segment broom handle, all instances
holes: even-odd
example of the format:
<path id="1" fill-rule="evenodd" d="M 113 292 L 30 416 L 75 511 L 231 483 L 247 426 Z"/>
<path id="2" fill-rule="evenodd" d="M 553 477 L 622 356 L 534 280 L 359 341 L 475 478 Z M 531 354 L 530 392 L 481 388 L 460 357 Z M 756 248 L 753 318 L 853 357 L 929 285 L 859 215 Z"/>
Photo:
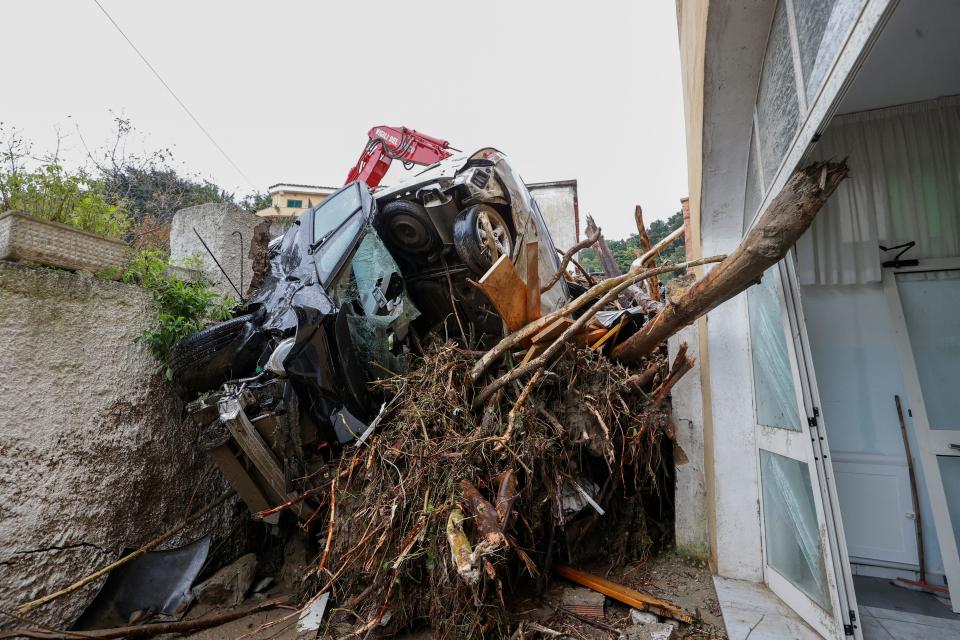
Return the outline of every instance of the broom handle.
<path id="1" fill-rule="evenodd" d="M 919 571 L 919 580 L 921 584 L 926 584 L 924 543 L 922 533 L 922 524 L 915 472 L 901 402 L 899 395 L 894 395 L 901 434 L 903 439 L 911 488 L 916 533 L 918 549 Z"/>

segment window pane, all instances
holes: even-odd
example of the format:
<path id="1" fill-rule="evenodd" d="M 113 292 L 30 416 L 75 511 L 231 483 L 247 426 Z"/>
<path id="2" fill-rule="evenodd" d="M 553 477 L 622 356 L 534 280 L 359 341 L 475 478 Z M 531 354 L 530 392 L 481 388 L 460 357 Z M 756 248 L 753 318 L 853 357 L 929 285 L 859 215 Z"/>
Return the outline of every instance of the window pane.
<path id="1" fill-rule="evenodd" d="M 747 169 L 746 188 L 744 207 L 744 216 L 743 229 L 744 233 L 747 231 L 756 213 L 763 195 L 762 182 L 759 171 L 758 161 L 756 151 L 756 129 L 752 131 Z"/>
<path id="2" fill-rule="evenodd" d="M 776 10 L 762 69 L 757 104 L 757 114 L 764 183 L 769 185 L 780 166 L 798 129 L 800 116 L 785 2 L 780 2 Z"/>
<path id="3" fill-rule="evenodd" d="M 956 393 L 957 381 L 960 377 L 960 295 L 960 269 L 896 274 L 896 279 L 927 415 L 931 429 L 960 430 L 960 394 Z"/>
<path id="4" fill-rule="evenodd" d="M 361 207 L 360 193 L 356 184 L 321 203 L 314 214 L 314 233 L 312 242 L 316 242 L 335 229 L 352 213 Z"/>
<path id="5" fill-rule="evenodd" d="M 954 534 L 957 539 L 958 546 L 960 546 L 960 457 L 952 456 L 936 456 L 946 497 L 948 510 Z"/>
<path id="6" fill-rule="evenodd" d="M 316 263 L 319 276 L 323 282 L 327 282 L 333 271 L 342 260 L 345 252 L 349 250 L 361 229 L 364 222 L 363 216 L 358 214 L 347 221 L 339 231 L 322 245 L 316 256 Z"/>
<path id="7" fill-rule="evenodd" d="M 856 20 L 864 0 L 793 0 L 803 79 L 808 102 L 812 99 L 822 86 L 830 69 L 836 61 L 845 40 Z"/>
<path id="8" fill-rule="evenodd" d="M 830 609 L 823 551 L 808 464 L 760 448 L 761 476 L 764 530 L 767 564 L 774 569 L 823 608 Z"/>
<path id="9" fill-rule="evenodd" d="M 288 199 L 286 204 L 287 208 L 302 208 L 302 200 L 294 199 Z"/>
<path id="10" fill-rule="evenodd" d="M 801 424 L 789 353 L 787 346 L 780 303 L 781 297 L 777 266 L 765 271 L 760 284 L 748 288 L 748 303 L 756 412 L 757 422 L 762 425 L 800 431 Z"/>

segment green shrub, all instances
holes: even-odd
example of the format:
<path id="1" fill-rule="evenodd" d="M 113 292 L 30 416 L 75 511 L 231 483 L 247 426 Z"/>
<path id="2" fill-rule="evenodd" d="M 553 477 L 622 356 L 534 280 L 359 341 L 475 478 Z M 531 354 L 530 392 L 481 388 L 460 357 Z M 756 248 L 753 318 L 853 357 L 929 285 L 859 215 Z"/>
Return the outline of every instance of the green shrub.
<path id="1" fill-rule="evenodd" d="M 119 205 L 108 202 L 103 180 L 93 178 L 85 172 L 69 173 L 59 163 L 50 161 L 33 171 L 27 171 L 20 166 L 10 170 L 0 169 L 0 193 L 4 208 L 22 210 L 40 219 L 61 223 L 100 235 L 119 238 L 129 229 L 131 222 L 127 211 Z"/>
<path id="2" fill-rule="evenodd" d="M 137 284 L 150 291 L 158 314 L 157 319 L 153 326 L 143 332 L 141 338 L 161 362 L 166 362 L 169 353 L 175 344 L 188 335 L 201 329 L 210 324 L 230 319 L 232 315 L 231 310 L 236 302 L 231 298 L 221 296 L 210 288 L 210 283 L 202 278 L 195 282 L 188 282 L 168 273 L 168 268 L 173 263 L 159 251 L 145 248 L 133 256 L 121 276 L 121 281 Z M 167 368 L 167 377 L 172 372 Z"/>

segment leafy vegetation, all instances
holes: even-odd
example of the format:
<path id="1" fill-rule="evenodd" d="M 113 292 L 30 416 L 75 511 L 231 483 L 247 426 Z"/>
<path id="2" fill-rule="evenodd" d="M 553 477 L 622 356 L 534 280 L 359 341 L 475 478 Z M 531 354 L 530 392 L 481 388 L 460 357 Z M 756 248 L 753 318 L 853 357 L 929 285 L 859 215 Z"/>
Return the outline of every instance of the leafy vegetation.
<path id="1" fill-rule="evenodd" d="M 633 260 L 643 254 L 638 233 L 633 233 L 627 239 L 606 241 L 620 269 L 625 272 L 629 269 Z M 683 224 L 683 218 L 682 211 L 678 211 L 666 220 L 656 220 L 648 225 L 647 232 L 652 244 L 657 243 Z M 676 263 L 685 261 L 684 239 L 680 238 L 673 242 L 661 252 L 658 263 Z M 602 268 L 598 257 L 594 249 L 590 248 L 580 252 L 578 260 L 585 269 L 591 272 L 601 272 Z M 673 272 L 659 276 L 662 283 L 667 281 L 683 272 Z"/>
<path id="2" fill-rule="evenodd" d="M 29 146 L 19 137 L 15 135 L 7 137 L 0 162 L 0 211 L 11 210 L 22 210 L 40 219 L 66 224 L 87 231 L 114 238 L 121 237 L 129 230 L 131 223 L 129 213 L 123 204 L 112 200 L 107 193 L 105 182 L 82 169 L 76 172 L 67 171 L 56 156 L 44 158 L 34 169 L 29 169 L 26 162 L 29 155 Z"/>
<path id="3" fill-rule="evenodd" d="M 232 298 L 222 297 L 210 288 L 210 283 L 201 278 L 195 282 L 188 282 L 170 274 L 171 261 L 160 251 L 148 248 L 140 250 L 127 265 L 120 277 L 121 281 L 137 284 L 150 291 L 158 314 L 155 324 L 143 332 L 141 338 L 160 361 L 164 363 L 172 347 L 183 338 L 210 324 L 232 318 L 231 308 L 236 304 Z M 115 274 L 100 274 L 108 278 Z M 169 367 L 166 372 L 169 378 L 170 374 Z"/>

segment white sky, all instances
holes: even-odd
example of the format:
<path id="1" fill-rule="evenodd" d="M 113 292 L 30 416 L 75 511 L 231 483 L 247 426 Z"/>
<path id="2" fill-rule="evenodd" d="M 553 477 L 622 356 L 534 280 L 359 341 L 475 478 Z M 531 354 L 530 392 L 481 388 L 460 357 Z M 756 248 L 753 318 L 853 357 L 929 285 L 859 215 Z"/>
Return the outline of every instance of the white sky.
<path id="1" fill-rule="evenodd" d="M 277 181 L 339 186 L 359 155 L 372 124 L 404 125 L 443 139 L 465 152 L 492 145 L 508 154 L 527 182 L 576 178 L 579 182 L 581 215 L 592 214 L 610 239 L 634 233 L 633 205 L 642 204 L 648 221 L 673 214 L 687 190 L 679 61 L 674 0 L 557 2 L 315 2 L 101 0 L 104 7 L 260 191 Z M 67 158 L 81 162 L 84 151 L 75 129 L 79 127 L 91 147 L 106 142 L 113 126 L 110 110 L 126 115 L 143 134 L 145 148 L 171 147 L 181 165 L 241 194 L 253 189 L 216 150 L 130 48 L 92 0 L 1 1 L 0 14 L 6 58 L 0 92 L 0 120 L 35 141 L 37 151 L 53 147 L 57 127 L 66 135 Z M 404 170 L 395 162 L 384 182 L 396 182 Z"/>

